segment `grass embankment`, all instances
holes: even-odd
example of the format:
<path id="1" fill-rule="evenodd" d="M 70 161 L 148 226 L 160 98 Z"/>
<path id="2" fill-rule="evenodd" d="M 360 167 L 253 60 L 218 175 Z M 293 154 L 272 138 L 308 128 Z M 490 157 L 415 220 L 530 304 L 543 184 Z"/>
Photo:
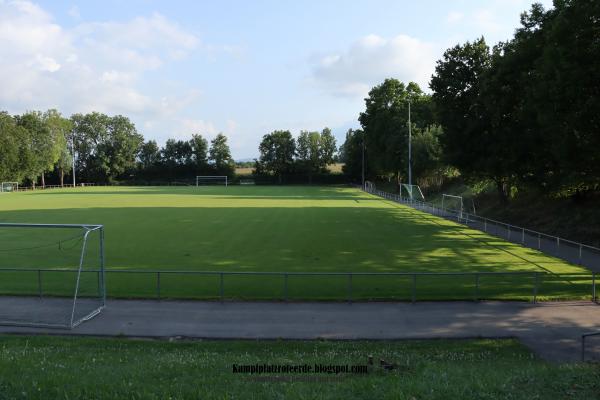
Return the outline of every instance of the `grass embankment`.
<path id="1" fill-rule="evenodd" d="M 588 364 L 562 365 L 549 364 L 533 357 L 523 346 L 513 340 L 366 342 L 314 342 L 292 341 L 271 342 L 251 341 L 156 342 L 119 339 L 101 339 L 46 337 L 21 337 L 1 336 L 0 341 L 0 398 L 5 399 L 223 399 L 307 399 L 421 399 L 528 399 L 545 398 L 594 399 L 600 392 L 600 367 Z M 370 354 L 377 365 L 381 359 L 398 366 L 389 372 L 376 365 L 365 374 L 339 373 L 283 373 L 259 374 L 233 373 L 233 365 L 273 364 L 280 365 L 366 365 Z"/>

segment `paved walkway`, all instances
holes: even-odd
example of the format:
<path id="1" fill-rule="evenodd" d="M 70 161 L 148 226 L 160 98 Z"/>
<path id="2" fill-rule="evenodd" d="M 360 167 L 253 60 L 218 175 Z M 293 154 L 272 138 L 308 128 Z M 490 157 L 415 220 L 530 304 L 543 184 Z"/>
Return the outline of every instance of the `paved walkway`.
<path id="1" fill-rule="evenodd" d="M 600 330 L 600 306 L 590 302 L 569 302 L 532 304 L 513 302 L 423 302 L 414 304 L 406 303 L 286 303 L 167 301 L 138 300 L 110 300 L 107 308 L 101 315 L 71 330 L 44 329 L 0 326 L 0 333 L 45 333 L 77 335 L 152 337 L 174 337 L 234 339 L 314 339 L 318 338 L 337 339 L 422 339 L 435 338 L 516 337 L 544 358 L 553 361 L 578 361 L 580 357 L 580 339 L 582 333 Z M 600 340 L 590 340 L 590 345 L 596 346 L 593 354 L 600 354 Z"/>

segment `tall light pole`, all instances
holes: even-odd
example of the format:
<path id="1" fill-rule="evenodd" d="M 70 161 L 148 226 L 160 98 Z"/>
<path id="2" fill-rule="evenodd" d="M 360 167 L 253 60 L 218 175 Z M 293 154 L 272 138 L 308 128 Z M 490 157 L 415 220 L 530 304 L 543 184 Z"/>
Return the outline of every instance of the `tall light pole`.
<path id="1" fill-rule="evenodd" d="M 72 172 L 73 186 L 75 189 L 76 185 L 75 164 L 76 162 L 75 142 L 75 135 L 73 132 L 72 139 Z"/>
<path id="2" fill-rule="evenodd" d="M 362 178 L 362 185 L 363 191 L 365 188 L 365 133 L 363 129 L 362 142 L 362 174 L 361 172 Z"/>
<path id="3" fill-rule="evenodd" d="M 411 103 L 409 98 L 408 103 L 408 183 L 411 190 L 412 191 L 412 164 L 411 160 L 412 156 L 411 145 Z"/>

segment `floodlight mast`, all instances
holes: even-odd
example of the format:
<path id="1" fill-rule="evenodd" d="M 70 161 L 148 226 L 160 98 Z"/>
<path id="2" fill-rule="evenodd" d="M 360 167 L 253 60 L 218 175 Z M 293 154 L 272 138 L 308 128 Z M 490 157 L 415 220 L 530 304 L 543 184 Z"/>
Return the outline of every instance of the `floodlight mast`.
<path id="1" fill-rule="evenodd" d="M 362 174 L 361 172 L 362 178 L 362 188 L 365 189 L 365 132 L 363 129 L 362 146 Z"/>
<path id="2" fill-rule="evenodd" d="M 76 186 L 75 164 L 76 162 L 75 143 L 75 135 L 73 131 L 72 140 L 72 172 L 73 188 L 77 187 Z"/>
<path id="3" fill-rule="evenodd" d="M 408 183 L 411 188 L 412 186 L 412 170 L 411 163 L 412 165 L 411 158 L 412 153 L 411 150 L 411 103 L 409 98 L 408 103 Z"/>

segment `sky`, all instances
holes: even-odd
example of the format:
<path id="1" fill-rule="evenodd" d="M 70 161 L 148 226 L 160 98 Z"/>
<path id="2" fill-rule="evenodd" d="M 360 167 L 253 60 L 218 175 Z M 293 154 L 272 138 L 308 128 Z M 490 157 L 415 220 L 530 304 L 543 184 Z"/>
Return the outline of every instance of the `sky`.
<path id="1" fill-rule="evenodd" d="M 357 119 L 370 88 L 391 77 L 405 82 L 416 81 L 426 92 L 436 62 L 448 47 L 484 36 L 489 45 L 510 39 L 519 24 L 520 13 L 530 8 L 532 0 L 394 0 L 368 0 L 188 1 L 168 0 L 40 1 L 0 0 L 0 109 L 12 114 L 56 108 L 66 116 L 94 111 L 128 116 L 147 140 L 153 139 L 162 145 L 168 138 L 187 139 L 196 132 L 210 139 L 220 132 L 226 134 L 235 160 L 250 159 L 258 156 L 257 148 L 262 136 L 275 130 L 290 130 L 295 136 L 302 130 L 320 130 L 330 126 L 341 145 L 347 129 L 360 127 Z M 551 7 L 551 0 L 541 0 L 546 9 Z"/>

